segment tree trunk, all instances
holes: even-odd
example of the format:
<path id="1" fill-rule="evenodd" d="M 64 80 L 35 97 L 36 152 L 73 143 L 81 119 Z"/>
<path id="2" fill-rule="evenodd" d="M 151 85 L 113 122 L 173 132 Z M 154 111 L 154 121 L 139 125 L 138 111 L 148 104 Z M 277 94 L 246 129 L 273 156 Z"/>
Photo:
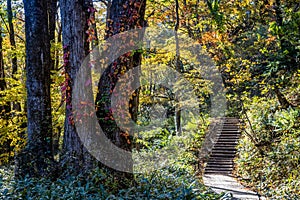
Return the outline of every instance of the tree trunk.
<path id="1" fill-rule="evenodd" d="M 56 16 L 58 7 L 57 4 L 58 0 L 52 0 L 48 1 L 48 9 L 49 15 L 48 13 L 49 19 L 49 39 L 51 43 L 54 43 L 55 41 L 55 36 L 56 20 Z M 50 69 L 53 70 L 54 70 L 55 66 L 55 57 L 56 56 L 52 55 L 50 61 Z"/>
<path id="2" fill-rule="evenodd" d="M 92 12 L 91 13 L 91 17 L 93 20 L 93 22 L 91 22 L 91 27 L 93 31 L 93 36 L 92 45 L 91 43 L 92 49 L 93 49 L 99 45 L 99 41 L 97 29 L 96 25 L 95 16 L 95 11 L 94 11 Z"/>
<path id="3" fill-rule="evenodd" d="M 50 45 L 48 27 L 47 2 L 46 0 L 24 0 L 25 20 L 26 44 L 26 66 L 27 80 L 26 84 L 27 90 L 27 112 L 28 124 L 27 128 L 28 136 L 26 149 L 21 152 L 16 160 L 16 176 L 18 177 L 26 175 L 26 174 L 32 177 L 38 177 L 48 175 L 51 169 L 49 165 L 53 162 L 52 145 L 52 120 L 51 111 L 50 88 Z"/>
<path id="4" fill-rule="evenodd" d="M 49 38 L 51 46 L 50 47 L 50 56 L 51 54 L 50 63 L 50 69 L 51 71 L 56 69 L 55 67 L 56 61 L 55 59 L 59 60 L 58 56 L 56 56 L 57 52 L 56 48 L 54 51 L 51 47 L 55 42 L 55 34 L 56 22 L 56 18 L 58 7 L 58 0 L 51 0 L 49 1 L 48 2 L 48 12 L 49 30 Z M 53 132 L 53 137 L 52 135 L 53 140 L 53 144 L 52 144 L 54 156 L 55 155 L 58 153 L 59 149 L 59 143 L 60 133 Z M 51 80 L 51 83 L 53 83 L 53 80 Z"/>
<path id="5" fill-rule="evenodd" d="M 278 87 L 275 86 L 274 91 L 282 108 L 285 109 L 286 109 L 290 106 L 292 106 L 291 104 L 280 91 Z"/>
<path id="6" fill-rule="evenodd" d="M 13 78 L 17 79 L 13 76 L 17 73 L 18 68 L 17 61 L 16 47 L 15 36 L 14 27 L 12 19 L 13 19 L 12 9 L 12 5 L 11 0 L 7 0 L 7 13 L 8 17 L 9 33 L 9 37 L 12 53 L 12 60 L 11 58 L 12 66 L 12 72 Z M 21 107 L 20 103 L 17 102 L 13 102 L 13 110 L 17 111 L 21 111 Z"/>
<path id="7" fill-rule="evenodd" d="M 112 120 L 111 105 L 111 95 L 118 80 L 118 77 L 123 75 L 124 73 L 121 68 L 125 66 L 125 72 L 141 64 L 141 53 L 137 52 L 131 52 L 131 54 L 122 55 L 112 64 L 107 67 L 101 77 L 98 86 L 98 93 L 96 97 L 96 105 L 97 109 L 96 113 L 101 127 L 108 138 L 117 146 L 127 151 L 131 151 L 131 143 L 129 135 L 131 133 L 124 133 L 118 126 L 114 120 Z M 106 27 L 106 39 L 121 32 L 143 27 L 146 24 L 144 20 L 146 0 L 135 0 L 131 1 L 113 0 L 111 4 L 108 8 L 107 14 L 108 12 Z M 131 106 L 129 112 L 133 121 L 137 121 L 138 97 L 138 89 L 132 94 L 130 99 L 124 99 L 124 101 L 128 101 Z M 130 173 L 117 172 L 116 170 L 112 169 L 112 170 L 121 181 L 122 177 L 133 178 Z M 135 82 L 139 81 L 139 77 L 135 74 L 132 78 Z M 131 90 L 127 88 L 129 92 Z"/>
<path id="8" fill-rule="evenodd" d="M 14 26 L 12 20 L 13 19 L 12 8 L 11 0 L 7 0 L 7 13 L 8 17 L 9 31 L 9 37 L 12 50 L 13 51 L 12 56 L 12 74 L 16 74 L 17 72 L 17 58 L 15 50 L 16 50 L 15 35 L 14 30 Z"/>
<path id="9" fill-rule="evenodd" d="M 65 74 L 66 78 L 65 82 L 66 86 L 66 116 L 64 134 L 63 152 L 65 153 L 63 160 L 68 163 L 69 166 L 73 168 L 74 173 L 79 173 L 84 168 L 91 168 L 93 160 L 91 156 L 83 145 L 74 125 L 72 103 L 72 90 L 75 78 L 83 60 L 89 53 L 89 43 L 87 42 L 88 36 L 87 32 L 88 28 L 89 9 L 93 6 L 91 0 L 60 0 L 62 30 L 64 53 L 64 58 Z"/>
<path id="10" fill-rule="evenodd" d="M 182 71 L 182 64 L 180 60 L 180 47 L 178 35 L 179 24 L 179 4 L 178 0 L 175 1 L 176 7 L 175 5 L 176 15 L 176 21 L 174 30 L 175 34 L 176 48 L 176 56 L 175 60 L 176 64 L 176 69 L 180 74 Z M 180 105 L 176 105 L 175 112 L 175 128 L 177 136 L 182 134 L 181 121 L 181 110 Z"/>
<path id="11" fill-rule="evenodd" d="M 58 70 L 59 68 L 60 61 L 59 58 L 60 54 L 59 56 L 59 50 L 56 50 L 55 53 L 55 70 Z M 62 41 L 62 29 L 60 25 L 58 29 L 57 39 L 57 43 L 61 43 Z"/>

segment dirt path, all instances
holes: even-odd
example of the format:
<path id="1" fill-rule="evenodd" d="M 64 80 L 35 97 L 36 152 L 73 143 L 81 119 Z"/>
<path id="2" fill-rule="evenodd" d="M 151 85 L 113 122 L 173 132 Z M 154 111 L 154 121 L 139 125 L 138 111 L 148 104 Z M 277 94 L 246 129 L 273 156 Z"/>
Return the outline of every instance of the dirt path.
<path id="1" fill-rule="evenodd" d="M 203 178 L 204 184 L 207 186 L 211 187 L 215 192 L 219 193 L 224 192 L 228 192 L 232 193 L 233 197 L 239 199 L 252 200 L 265 199 L 267 198 L 261 197 L 256 193 L 247 189 L 235 180 L 232 176 L 228 175 L 214 174 L 205 174 Z"/>

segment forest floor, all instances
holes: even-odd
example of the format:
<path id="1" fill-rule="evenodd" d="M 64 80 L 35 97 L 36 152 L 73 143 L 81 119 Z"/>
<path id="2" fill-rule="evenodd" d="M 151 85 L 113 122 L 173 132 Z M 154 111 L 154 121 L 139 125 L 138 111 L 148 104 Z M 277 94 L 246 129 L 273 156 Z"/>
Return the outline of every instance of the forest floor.
<path id="1" fill-rule="evenodd" d="M 250 190 L 241 185 L 235 178 L 229 175 L 213 174 L 205 174 L 203 177 L 203 181 L 205 185 L 210 187 L 211 188 L 217 193 L 225 192 L 226 193 L 230 192 L 234 198 L 238 199 L 255 200 L 259 199 L 263 200 L 267 199 L 263 197 L 260 197 L 257 193 Z"/>

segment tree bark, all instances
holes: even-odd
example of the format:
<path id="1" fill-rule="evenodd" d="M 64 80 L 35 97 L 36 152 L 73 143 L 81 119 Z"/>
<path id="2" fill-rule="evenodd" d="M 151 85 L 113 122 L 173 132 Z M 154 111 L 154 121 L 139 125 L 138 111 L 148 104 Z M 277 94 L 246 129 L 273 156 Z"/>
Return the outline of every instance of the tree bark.
<path id="1" fill-rule="evenodd" d="M 55 42 L 55 34 L 56 22 L 56 18 L 58 7 L 58 0 L 51 0 L 49 1 L 48 2 L 48 15 L 49 27 L 49 31 L 50 49 L 50 56 L 51 54 L 50 63 L 50 69 L 51 71 L 55 70 L 56 61 L 55 59 L 59 60 L 58 56 L 55 56 L 58 54 L 56 48 L 53 52 L 52 46 Z M 53 145 L 52 143 L 53 151 L 54 155 L 58 153 L 59 149 L 59 143 L 60 133 L 57 133 L 53 132 L 53 137 L 52 135 L 53 141 Z M 53 83 L 53 80 L 51 80 L 51 83 Z"/>
<path id="2" fill-rule="evenodd" d="M 16 177 L 23 177 L 24 175 L 28 175 L 32 177 L 39 177 L 49 175 L 51 169 L 49 165 L 53 162 L 52 145 L 52 120 L 51 111 L 50 88 L 50 45 L 48 27 L 47 2 L 46 0 L 24 0 L 25 20 L 26 44 L 26 71 L 27 79 L 26 83 L 27 91 L 27 120 L 28 118 L 27 129 L 28 135 L 26 148 L 20 154 L 16 161 Z"/>
<path id="3" fill-rule="evenodd" d="M 91 168 L 93 164 L 93 160 L 87 149 L 83 145 L 78 134 L 74 123 L 72 103 L 72 89 L 74 85 L 74 80 L 83 60 L 89 53 L 89 42 L 87 41 L 88 37 L 87 30 L 88 32 L 88 19 L 90 15 L 89 10 L 93 6 L 91 0 L 60 0 L 62 30 L 64 53 L 64 58 L 65 74 L 66 78 L 65 82 L 66 86 L 66 116 L 64 132 L 64 141 L 63 145 L 64 159 L 70 167 L 72 167 L 75 173 L 79 173 L 84 168 Z"/>
<path id="4" fill-rule="evenodd" d="M 13 53 L 12 54 L 12 74 L 16 74 L 17 72 L 17 62 L 16 49 L 15 35 L 14 30 L 14 26 L 12 21 L 13 17 L 12 10 L 12 5 L 11 0 L 7 0 L 7 12 L 8 18 L 9 30 L 9 34 L 10 42 L 12 49 Z"/>
<path id="5" fill-rule="evenodd" d="M 7 0 L 7 11 L 9 30 L 9 39 L 11 47 L 12 52 L 12 56 L 11 60 L 12 64 L 12 72 L 13 78 L 15 78 L 16 79 L 14 75 L 17 73 L 18 67 L 16 49 L 15 35 L 13 21 L 12 5 L 11 0 Z M 13 110 L 17 111 L 21 111 L 21 107 L 20 103 L 16 102 L 13 102 Z"/>
<path id="6" fill-rule="evenodd" d="M 59 68 L 60 61 L 59 58 L 59 50 L 56 50 L 55 53 L 55 70 L 58 70 Z M 57 41 L 57 43 L 61 43 L 62 41 L 62 29 L 60 25 L 58 28 Z"/>
<path id="7" fill-rule="evenodd" d="M 97 110 L 96 112 L 101 128 L 109 139 L 117 146 L 127 151 L 131 151 L 131 139 L 129 135 L 131 133 L 124 133 L 118 126 L 114 120 L 112 120 L 111 105 L 111 93 L 114 89 L 119 77 L 123 75 L 124 71 L 122 73 L 122 67 L 125 68 L 125 72 L 141 64 L 141 53 L 137 52 L 131 52 L 130 54 L 122 55 L 112 64 L 107 67 L 101 77 L 98 86 L 98 92 L 96 98 L 96 106 Z M 108 12 L 106 27 L 106 34 L 105 39 L 106 39 L 121 32 L 144 27 L 146 24 L 144 19 L 146 3 L 146 0 L 133 0 L 131 1 L 113 0 L 111 4 L 108 8 L 107 14 Z M 137 121 L 138 99 L 138 89 L 136 89 L 134 93 L 131 95 L 130 100 L 126 99 L 123 101 L 128 101 L 131 106 L 129 112 L 133 121 Z M 132 178 L 130 173 L 117 172 L 112 169 L 120 181 L 123 177 Z M 132 77 L 134 83 L 140 80 L 137 74 Z"/>
<path id="8" fill-rule="evenodd" d="M 291 106 L 291 107 L 293 106 L 285 97 L 280 91 L 278 87 L 275 86 L 274 91 L 282 108 L 285 109 L 286 109 Z"/>
<path id="9" fill-rule="evenodd" d="M 91 27 L 93 30 L 94 31 L 93 34 L 94 40 L 93 38 L 91 46 L 92 48 L 93 49 L 99 45 L 99 41 L 97 28 L 95 18 L 95 12 L 93 12 L 91 13 L 91 17 L 94 21 L 95 22 L 91 22 Z"/>
<path id="10" fill-rule="evenodd" d="M 175 0 L 176 20 L 174 31 L 175 32 L 176 50 L 176 56 L 175 60 L 176 64 L 176 69 L 180 74 L 182 71 L 182 64 L 180 60 L 180 47 L 178 35 L 178 31 L 180 23 L 179 20 L 179 4 L 178 0 Z M 176 105 L 175 108 L 175 128 L 177 136 L 182 134 L 181 119 L 181 110 L 180 105 Z"/>
<path id="11" fill-rule="evenodd" d="M 52 0 L 48 1 L 48 8 L 49 32 L 49 39 L 51 43 L 54 43 L 55 41 L 55 36 L 56 20 L 56 16 L 58 7 L 57 4 L 58 0 Z M 55 66 L 55 57 L 56 56 L 52 55 L 50 61 L 50 69 L 53 70 L 54 70 Z"/>

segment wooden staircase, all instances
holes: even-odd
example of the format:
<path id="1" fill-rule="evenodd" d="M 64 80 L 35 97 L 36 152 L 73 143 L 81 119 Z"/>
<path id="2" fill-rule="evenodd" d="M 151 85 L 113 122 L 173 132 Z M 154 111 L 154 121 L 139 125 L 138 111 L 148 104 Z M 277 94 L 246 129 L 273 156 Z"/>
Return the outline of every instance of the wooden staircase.
<path id="1" fill-rule="evenodd" d="M 223 122 L 220 126 L 218 133 L 219 135 L 217 141 L 214 145 L 211 151 L 210 156 L 206 165 L 204 174 L 225 174 L 229 175 L 232 173 L 233 167 L 233 160 L 236 154 L 236 145 L 238 144 L 238 140 L 240 136 L 239 125 L 239 120 L 235 118 L 224 118 Z"/>

